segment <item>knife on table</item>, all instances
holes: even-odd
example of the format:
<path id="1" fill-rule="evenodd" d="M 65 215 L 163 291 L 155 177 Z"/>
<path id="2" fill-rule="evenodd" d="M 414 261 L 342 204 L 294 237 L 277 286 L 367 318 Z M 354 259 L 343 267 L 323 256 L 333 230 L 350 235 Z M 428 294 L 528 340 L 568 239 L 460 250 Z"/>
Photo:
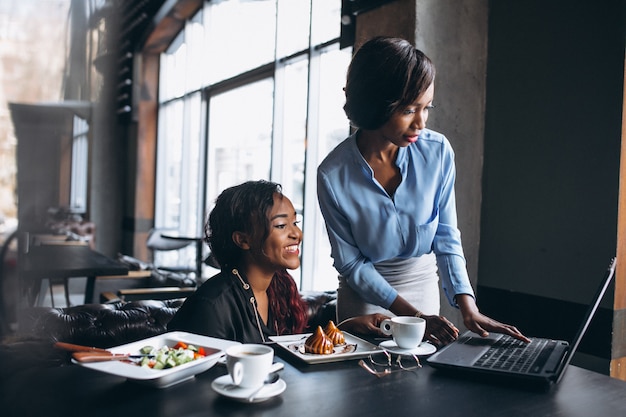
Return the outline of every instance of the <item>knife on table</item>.
<path id="1" fill-rule="evenodd" d="M 85 363 L 88 362 L 97 362 L 115 360 L 124 360 L 137 359 L 147 357 L 155 357 L 155 355 L 147 354 L 115 354 L 105 349 L 74 344 L 63 342 L 57 342 L 53 345 L 57 348 L 72 352 L 72 357 L 77 361 Z"/>

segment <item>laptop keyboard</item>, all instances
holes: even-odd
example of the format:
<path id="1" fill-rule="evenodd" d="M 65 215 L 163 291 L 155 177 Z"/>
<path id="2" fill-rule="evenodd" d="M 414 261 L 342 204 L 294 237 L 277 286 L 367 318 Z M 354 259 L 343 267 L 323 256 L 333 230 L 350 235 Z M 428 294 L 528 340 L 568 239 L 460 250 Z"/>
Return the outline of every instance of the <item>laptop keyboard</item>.
<path id="1" fill-rule="evenodd" d="M 504 334 L 500 339 L 493 344 L 488 351 L 479 358 L 473 365 L 478 367 L 501 370 L 510 370 L 515 372 L 528 373 L 539 373 L 548 359 L 555 347 L 557 342 L 549 339 L 535 339 L 528 344 Z"/>

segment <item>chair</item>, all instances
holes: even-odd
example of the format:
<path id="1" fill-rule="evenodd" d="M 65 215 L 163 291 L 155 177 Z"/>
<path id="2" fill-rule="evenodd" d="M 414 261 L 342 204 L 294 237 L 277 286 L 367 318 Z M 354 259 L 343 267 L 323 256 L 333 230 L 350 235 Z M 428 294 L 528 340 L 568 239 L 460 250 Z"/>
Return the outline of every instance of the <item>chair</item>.
<path id="1" fill-rule="evenodd" d="M 149 233 L 146 244 L 152 252 L 155 259 L 158 252 L 164 252 L 177 251 L 186 248 L 195 242 L 190 240 L 176 239 L 163 237 L 163 234 L 169 233 L 174 234 L 177 232 L 170 229 L 152 228 Z M 186 274 L 197 273 L 196 266 L 190 265 L 162 265 L 155 263 L 154 267 L 166 271 Z"/>
<path id="2" fill-rule="evenodd" d="M 12 273 L 17 273 L 17 267 L 14 260 L 9 259 L 8 255 L 10 251 L 10 248 L 14 241 L 17 241 L 19 231 L 15 230 L 7 236 L 0 250 L 0 339 L 11 333 L 11 324 L 16 321 L 14 314 L 17 309 L 15 305 L 18 301 L 19 297 L 14 296 L 19 292 L 16 289 L 18 284 L 14 279 L 11 283 L 9 278 L 12 277 Z"/>
<path id="3" fill-rule="evenodd" d="M 130 270 L 127 275 L 96 276 L 93 290 L 92 299 L 96 302 L 107 302 L 112 300 L 110 294 L 115 294 L 119 291 L 131 288 L 144 288 L 151 287 L 151 282 L 152 270 Z"/>
<path id="4" fill-rule="evenodd" d="M 152 294 L 158 299 L 185 297 L 196 289 L 197 283 L 193 277 L 184 273 L 173 272 L 157 268 L 152 264 L 146 263 L 136 258 L 118 253 L 117 261 L 128 266 L 129 270 L 128 274 L 122 275 L 96 276 L 93 291 L 93 299 L 96 300 L 99 296 L 100 302 L 110 302 L 117 299 L 126 300 L 149 299 Z"/>
<path id="5" fill-rule="evenodd" d="M 70 232 L 64 232 L 60 234 L 35 234 L 31 236 L 31 241 L 30 245 L 35 246 L 88 246 L 92 248 L 93 242 L 89 239 L 85 239 L 80 236 Z M 69 278 L 56 279 L 50 278 L 48 280 L 48 288 L 52 307 L 55 307 L 54 286 L 59 285 L 63 286 L 65 302 L 68 307 L 71 305 L 71 301 L 69 285 Z"/>

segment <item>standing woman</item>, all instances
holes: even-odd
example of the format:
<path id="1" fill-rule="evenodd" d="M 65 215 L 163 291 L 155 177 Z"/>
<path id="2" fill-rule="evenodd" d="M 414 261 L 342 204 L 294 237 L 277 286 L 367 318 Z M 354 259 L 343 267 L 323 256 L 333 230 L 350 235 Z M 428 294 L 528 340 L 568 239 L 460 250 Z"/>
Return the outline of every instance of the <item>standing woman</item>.
<path id="1" fill-rule="evenodd" d="M 498 322 L 479 312 L 467 272 L 457 221 L 454 187 L 455 183 L 454 153 L 447 139 L 441 134 L 425 128 L 429 113 L 433 106 L 435 69 L 430 59 L 406 40 L 386 37 L 376 37 L 363 44 L 353 58 L 347 74 L 345 111 L 356 131 L 333 150 L 318 167 L 318 198 L 329 236 L 335 268 L 339 271 L 338 306 L 338 320 L 376 312 L 388 314 L 423 316 L 427 322 L 426 338 L 439 345 L 447 344 L 458 337 L 458 329 L 444 317 L 439 316 L 439 276 L 449 303 L 461 310 L 465 327 L 485 337 L 491 331 L 508 334 L 521 340 L 528 341 L 515 327 Z"/>

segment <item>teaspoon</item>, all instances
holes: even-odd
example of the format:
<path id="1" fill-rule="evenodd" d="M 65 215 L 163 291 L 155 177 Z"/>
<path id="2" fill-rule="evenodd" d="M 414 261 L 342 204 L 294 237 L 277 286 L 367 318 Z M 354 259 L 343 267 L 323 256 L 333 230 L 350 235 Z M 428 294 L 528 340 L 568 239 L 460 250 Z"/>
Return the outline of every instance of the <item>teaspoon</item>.
<path id="1" fill-rule="evenodd" d="M 268 375 L 268 376 L 261 387 L 260 387 L 247 397 L 247 401 L 249 402 L 253 402 L 257 395 L 264 389 L 266 385 L 270 385 L 276 382 L 280 379 L 279 374 L 275 372 Z"/>

